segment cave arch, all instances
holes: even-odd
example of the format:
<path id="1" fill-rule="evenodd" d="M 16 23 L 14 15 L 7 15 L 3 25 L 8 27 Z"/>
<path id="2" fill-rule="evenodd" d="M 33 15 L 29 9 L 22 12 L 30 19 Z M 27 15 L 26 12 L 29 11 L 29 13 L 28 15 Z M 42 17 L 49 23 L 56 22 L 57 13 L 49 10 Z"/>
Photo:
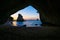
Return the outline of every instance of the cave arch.
<path id="1" fill-rule="evenodd" d="M 39 13 L 40 21 L 41 19 L 42 23 L 46 22 L 46 20 L 45 15 L 40 14 L 45 12 L 43 10 L 43 9 L 39 7 L 41 6 L 38 7 L 34 5 L 30 4 L 29 5 L 23 6 L 24 7 L 20 9 L 20 6 L 18 6 L 14 9 L 10 11 L 9 12 L 10 16 L 11 15 L 18 11 L 19 10 L 21 10 L 28 6 L 31 6 L 35 8 Z M 11 14 L 10 15 L 10 13 L 11 13 Z"/>
<path id="2" fill-rule="evenodd" d="M 21 14 L 23 16 L 23 18 L 27 22 L 27 21 L 30 21 L 30 22 L 28 22 L 28 24 L 25 23 L 23 22 L 24 24 L 26 24 L 26 26 L 28 26 L 29 27 L 29 25 L 30 25 L 31 27 L 35 27 L 35 26 L 41 26 L 42 23 L 39 17 L 39 13 L 38 10 L 34 8 L 33 6 L 30 5 L 16 12 L 10 16 L 13 17 L 15 22 L 16 21 L 16 23 L 18 23 L 18 21 L 16 21 L 17 19 L 20 20 L 18 19 L 18 15 Z M 34 21 L 35 23 L 33 23 L 33 25 L 31 25 L 32 23 L 31 21 Z M 38 23 L 36 21 L 38 21 Z M 17 25 L 18 26 L 18 24 Z M 28 25 L 28 24 L 30 24 Z M 36 24 L 38 24 L 36 25 Z M 14 23 L 13 24 L 14 24 Z M 14 25 L 13 26 L 14 26 Z"/>
<path id="3" fill-rule="evenodd" d="M 4 10 L 4 13 L 6 11 L 5 15 L 6 14 L 6 16 L 5 19 L 7 19 L 12 14 L 18 11 L 19 10 L 24 8 L 27 7 L 28 5 L 32 5 L 36 9 L 39 11 L 39 16 L 41 14 L 41 16 L 42 17 L 41 20 L 42 22 L 45 22 L 46 21 L 46 18 L 44 18 L 45 16 L 42 15 L 43 12 L 47 9 L 46 0 L 45 1 L 42 1 L 42 0 L 27 0 L 25 1 L 25 0 L 10 0 L 6 2 L 6 1 L 2 1 L 3 2 L 3 4 L 5 3 L 5 5 L 3 5 L 4 7 L 1 8 L 2 9 L 2 11 Z M 5 18 L 2 18 L 3 21 L 5 22 L 3 19 Z M 46 8 L 45 10 L 43 9 Z M 3 8 L 5 8 L 3 9 Z M 5 9 L 7 9 L 5 10 Z M 44 6 L 45 5 L 45 6 Z M 43 6 L 44 6 L 44 7 Z M 46 7 L 45 6 L 46 6 Z M 3 15 L 3 14 L 2 14 Z M 7 15 L 8 14 L 8 15 Z"/>
<path id="4" fill-rule="evenodd" d="M 60 16 L 58 12 L 59 12 L 58 9 L 59 9 L 59 5 L 57 5 L 58 3 L 54 3 L 59 1 L 54 1 L 54 2 L 53 1 L 52 2 L 50 0 L 9 0 L 7 1 L 7 0 L 4 1 L 4 0 L 1 0 L 0 3 L 1 4 L 0 9 L 1 11 L 0 11 L 1 14 L 0 14 L 0 18 L 1 18 L 0 23 L 3 23 L 6 22 L 7 18 L 9 18 L 9 16 L 20 9 L 22 9 L 25 8 L 26 6 L 31 5 L 34 7 L 39 11 L 39 13 L 41 16 L 42 23 L 45 23 L 45 22 L 51 23 L 51 24 L 60 25 L 60 18 L 59 17 Z M 48 12 L 48 11 L 50 11 Z M 57 11 L 55 12 L 55 11 Z M 55 5 L 56 4 L 56 5 Z M 56 9 L 56 10 L 55 9 Z M 4 14 L 4 15 L 3 15 Z M 3 16 L 3 17 L 2 16 Z M 56 19 L 57 18 L 57 19 Z"/>

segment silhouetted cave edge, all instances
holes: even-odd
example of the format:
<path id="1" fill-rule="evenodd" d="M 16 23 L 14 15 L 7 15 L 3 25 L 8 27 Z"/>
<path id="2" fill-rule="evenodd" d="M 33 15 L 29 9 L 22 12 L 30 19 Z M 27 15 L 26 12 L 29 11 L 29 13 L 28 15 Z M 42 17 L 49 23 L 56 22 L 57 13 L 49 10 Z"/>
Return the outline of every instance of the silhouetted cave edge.
<path id="1" fill-rule="evenodd" d="M 55 1 L 54 2 L 49 0 L 44 0 L 44 1 L 43 0 L 34 0 L 32 1 L 32 0 L 27 0 L 28 1 L 20 0 L 20 1 L 16 1 L 16 0 L 10 0 L 6 2 L 6 0 L 5 1 L 2 0 L 2 1 L 0 1 L 0 4 L 1 4 L 0 9 L 1 11 L 0 12 L 2 14 L 0 15 L 1 16 L 0 18 L 1 18 L 1 21 L 0 21 L 1 24 L 2 22 L 6 22 L 8 16 L 9 17 L 9 15 L 13 14 L 14 13 L 19 10 L 25 8 L 26 6 L 31 5 L 35 7 L 39 11 L 39 14 L 42 16 L 40 18 L 41 18 L 42 23 L 45 23 L 45 22 L 51 23 L 51 24 L 60 25 L 60 19 L 59 16 L 60 16 L 58 12 L 59 12 L 58 9 L 59 9 L 59 5 L 57 5 L 59 3 L 58 1 Z M 3 16 L 3 13 L 4 13 L 4 16 Z M 54 4 L 56 4 L 55 6 Z M 58 3 L 55 2 L 58 2 Z M 55 9 L 57 9 L 55 10 Z M 8 14 L 10 14 L 8 15 Z M 49 11 L 49 12 L 48 12 Z M 3 17 L 2 16 L 3 16 Z M 5 19 L 5 20 L 4 20 Z M 2 21 L 3 20 L 3 21 Z"/>

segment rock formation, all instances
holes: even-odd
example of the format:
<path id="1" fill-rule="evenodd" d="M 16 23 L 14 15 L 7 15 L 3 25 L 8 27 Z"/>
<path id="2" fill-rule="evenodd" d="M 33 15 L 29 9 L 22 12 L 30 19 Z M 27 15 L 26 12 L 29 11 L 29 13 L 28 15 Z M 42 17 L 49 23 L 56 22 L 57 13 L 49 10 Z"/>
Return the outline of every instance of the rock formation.
<path id="1" fill-rule="evenodd" d="M 22 9 L 30 5 L 31 5 L 39 11 L 40 18 L 43 24 L 47 22 L 48 23 L 56 25 L 60 25 L 60 17 L 59 13 L 60 15 L 59 10 L 60 6 L 59 5 L 60 2 L 59 1 L 55 1 L 55 0 L 54 1 L 46 0 L 25 0 L 27 1 L 23 0 L 0 0 L 0 5 L 1 3 L 0 8 L 0 24 L 3 24 L 5 21 L 6 23 L 6 21 L 9 16 L 17 11 Z"/>
<path id="2" fill-rule="evenodd" d="M 17 22 L 18 21 L 24 21 L 23 16 L 20 14 L 18 14 Z"/>
<path id="3" fill-rule="evenodd" d="M 13 21 L 13 19 L 14 18 L 10 17 L 9 16 L 8 21 Z"/>
<path id="4" fill-rule="evenodd" d="M 6 22 L 10 15 L 11 15 L 19 10 L 20 10 L 30 5 L 31 5 L 38 10 L 41 20 L 43 24 L 47 23 L 56 25 L 60 25 L 60 11 L 59 12 L 60 8 L 60 5 L 59 7 L 60 3 L 60 0 L 0 0 L 0 25 Z M 6 40 L 4 39 L 9 40 L 23 40 L 27 39 L 28 40 L 33 40 L 31 39 L 36 40 L 34 39 L 40 40 L 38 39 L 42 40 L 43 37 L 43 40 L 45 39 L 46 40 L 53 39 L 51 38 L 56 39 L 60 39 L 60 26 L 59 27 L 57 26 L 45 26 L 41 28 L 37 27 L 38 28 L 28 28 L 30 27 L 25 28 L 21 28 L 19 29 L 18 27 L 14 28 L 7 27 L 5 28 L 6 27 L 2 28 L 1 26 L 0 31 L 0 40 Z M 10 31 L 10 29 L 11 29 L 11 30 Z M 20 31 L 19 32 L 19 30 L 20 30 Z"/>

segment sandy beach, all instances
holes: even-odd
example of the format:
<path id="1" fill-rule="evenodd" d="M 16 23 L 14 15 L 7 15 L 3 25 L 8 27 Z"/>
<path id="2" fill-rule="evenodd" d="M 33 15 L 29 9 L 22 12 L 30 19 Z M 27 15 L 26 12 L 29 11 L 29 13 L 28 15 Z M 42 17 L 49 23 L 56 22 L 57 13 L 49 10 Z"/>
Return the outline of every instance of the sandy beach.
<path id="1" fill-rule="evenodd" d="M 4 27 L 0 27 L 0 36 L 1 34 L 0 38 L 2 35 L 2 39 L 3 37 L 6 38 L 8 37 L 9 40 L 9 38 L 12 39 L 10 38 L 17 39 L 23 39 L 23 38 L 27 39 L 31 39 L 31 38 L 35 39 L 44 38 L 48 38 L 59 37 L 60 34 L 58 34 L 60 29 L 59 27 L 55 27 L 51 26 L 47 27 L 49 26 L 36 27 L 23 27 L 11 26 L 13 27 L 9 26 L 2 26 Z"/>

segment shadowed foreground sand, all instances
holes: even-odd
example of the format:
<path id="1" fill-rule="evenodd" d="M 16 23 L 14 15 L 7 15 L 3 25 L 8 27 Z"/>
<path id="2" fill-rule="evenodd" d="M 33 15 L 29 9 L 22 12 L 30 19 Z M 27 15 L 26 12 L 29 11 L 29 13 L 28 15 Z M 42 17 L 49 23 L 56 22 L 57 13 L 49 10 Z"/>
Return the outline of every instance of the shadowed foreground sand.
<path id="1" fill-rule="evenodd" d="M 59 38 L 60 34 L 60 30 L 59 32 L 60 28 L 60 27 L 51 26 L 47 26 L 37 27 L 21 27 L 11 26 L 13 27 L 9 26 L 2 26 L 4 27 L 0 27 L 0 40 L 4 39 L 9 40 L 13 40 L 11 39 L 16 40 L 20 40 L 18 39 L 22 40 L 29 39 L 27 40 L 35 39 L 33 40 L 38 39 L 44 39 L 48 40 L 48 39 L 52 38 L 56 39 L 54 38 Z"/>

